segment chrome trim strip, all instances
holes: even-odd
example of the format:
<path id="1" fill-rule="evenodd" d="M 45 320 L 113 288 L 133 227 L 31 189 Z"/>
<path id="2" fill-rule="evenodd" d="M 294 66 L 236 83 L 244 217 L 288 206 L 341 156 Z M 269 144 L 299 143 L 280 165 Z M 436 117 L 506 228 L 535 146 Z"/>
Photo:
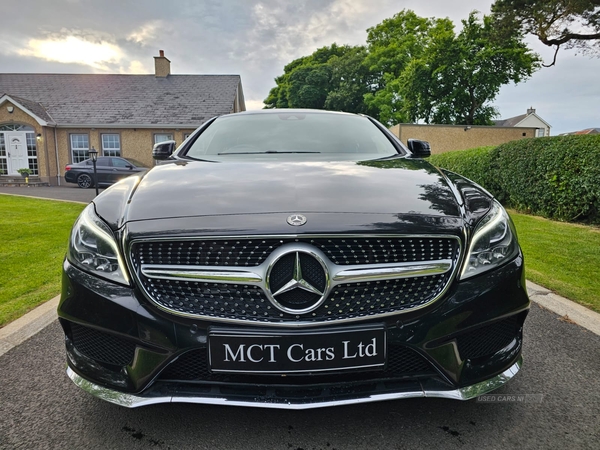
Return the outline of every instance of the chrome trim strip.
<path id="1" fill-rule="evenodd" d="M 199 282 L 228 283 L 236 283 L 259 284 L 264 280 L 262 274 L 246 270 L 232 270 L 228 267 L 206 266 L 182 266 L 166 265 L 162 266 L 156 265 L 141 265 L 141 273 L 148 278 L 176 280 L 193 280 Z"/>
<path id="2" fill-rule="evenodd" d="M 452 260 L 446 259 L 420 263 L 394 263 L 363 265 L 338 265 L 331 263 L 325 263 L 331 274 L 332 285 L 370 281 L 376 281 L 417 277 L 443 274 L 452 269 Z M 199 282 L 226 283 L 237 283 L 260 284 L 263 280 L 268 281 L 268 273 L 274 264 L 269 264 L 265 272 L 263 263 L 253 270 L 245 269 L 235 270 L 228 266 L 207 266 L 155 265 L 145 264 L 141 265 L 141 273 L 148 278 L 163 279 L 186 281 L 192 279 Z"/>
<path id="3" fill-rule="evenodd" d="M 442 274 L 448 272 L 452 267 L 452 261 L 448 259 L 429 262 L 419 263 L 398 263 L 355 266 L 351 266 L 347 269 L 339 271 L 332 276 L 332 280 L 338 284 L 359 282 L 409 278 Z"/>
<path id="4" fill-rule="evenodd" d="M 294 328 L 311 327 L 334 323 L 349 323 L 407 313 L 427 307 L 441 298 L 448 290 L 456 277 L 458 269 L 463 260 L 463 246 L 460 237 L 453 235 L 364 234 L 350 235 L 328 234 L 291 234 L 287 235 L 267 235 L 217 236 L 171 237 L 139 239 L 133 239 L 126 248 L 127 264 L 136 281 L 147 299 L 160 309 L 171 314 L 183 317 L 208 320 L 214 322 L 237 324 L 253 324 L 269 327 L 290 327 Z M 332 280 L 336 276 L 349 270 L 406 268 L 410 266 L 411 270 L 420 270 L 415 267 L 428 265 L 427 270 L 433 270 L 437 272 L 409 275 L 413 277 L 447 273 L 451 267 L 452 271 L 444 288 L 438 295 L 425 304 L 394 312 L 334 320 L 304 321 L 299 317 L 297 322 L 274 322 L 259 320 L 245 320 L 186 313 L 172 310 L 155 302 L 142 283 L 131 259 L 131 250 L 136 243 L 143 242 L 210 240 L 295 239 L 297 238 L 305 239 L 340 238 L 346 239 L 359 238 L 379 239 L 390 238 L 405 238 L 420 239 L 435 238 L 454 239 L 458 245 L 458 254 L 455 261 L 445 259 L 428 262 L 393 263 L 366 265 L 338 265 L 331 262 L 320 249 L 307 242 L 287 243 L 274 250 L 262 264 L 250 267 L 228 266 L 165 266 L 141 265 L 140 272 L 145 268 L 159 269 L 174 267 L 180 272 L 185 272 L 187 267 L 200 271 L 231 272 L 240 272 L 245 275 L 252 274 L 261 276 L 263 281 L 257 282 L 248 281 L 243 284 L 260 285 L 269 299 L 278 309 L 293 314 L 305 314 L 305 311 L 287 311 L 270 297 L 268 289 L 268 273 L 276 261 L 282 254 L 292 251 L 306 251 L 316 256 L 325 263 L 331 276 L 325 293 L 318 306 L 326 299 L 333 288 L 340 284 L 369 281 L 386 280 L 406 277 L 394 275 L 389 277 L 384 271 L 377 278 L 363 279 L 352 277 L 348 280 Z M 216 277 L 206 281 L 213 283 L 227 283 L 232 281 L 221 280 Z M 174 277 L 170 279 L 189 281 L 189 277 Z M 450 268 L 444 270 L 446 262 L 450 262 Z M 439 263 L 438 267 L 428 266 Z M 366 274 L 357 274 L 361 277 Z"/>
<path id="5" fill-rule="evenodd" d="M 161 403 L 187 403 L 254 407 L 295 410 L 302 410 L 326 407 L 365 403 L 379 401 L 421 397 L 442 398 L 458 400 L 468 400 L 487 393 L 500 387 L 505 384 L 515 376 L 521 368 L 523 359 L 521 355 L 516 363 L 503 372 L 487 380 L 468 386 L 452 390 L 421 390 L 384 394 L 376 394 L 345 400 L 319 401 L 308 403 L 289 403 L 289 398 L 286 403 L 267 402 L 231 400 L 227 398 L 219 398 L 195 396 L 150 396 L 128 394 L 100 386 L 81 377 L 68 367 L 67 374 L 78 387 L 90 394 L 103 400 L 125 407 L 132 408 Z"/>

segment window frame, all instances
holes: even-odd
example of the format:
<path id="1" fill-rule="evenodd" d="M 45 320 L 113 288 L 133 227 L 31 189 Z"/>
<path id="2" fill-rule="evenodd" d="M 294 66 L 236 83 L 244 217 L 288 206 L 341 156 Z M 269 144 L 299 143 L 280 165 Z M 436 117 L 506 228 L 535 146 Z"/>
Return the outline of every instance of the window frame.
<path id="1" fill-rule="evenodd" d="M 164 142 L 170 140 L 174 140 L 174 133 L 172 132 L 162 132 L 158 133 L 153 133 L 153 145 L 156 145 L 157 143 Z M 166 139 L 162 141 L 158 141 L 156 140 L 157 136 L 159 136 L 162 135 L 171 136 L 171 139 Z"/>
<path id="2" fill-rule="evenodd" d="M 70 155 L 71 163 L 75 164 L 83 161 L 89 159 L 90 143 L 90 137 L 89 133 L 69 133 L 69 139 Z M 87 140 L 87 149 L 79 148 L 73 148 L 73 136 L 86 136 Z M 76 160 L 74 151 L 81 151 L 85 152 L 85 157 L 81 160 Z"/>
<path id="3" fill-rule="evenodd" d="M 100 133 L 100 140 L 101 152 L 102 152 L 101 156 L 112 157 L 122 157 L 123 150 L 122 145 L 121 133 L 115 132 L 108 132 L 104 133 Z M 104 148 L 104 136 L 117 136 L 118 140 L 118 149 L 110 148 Z M 112 154 L 112 152 L 116 152 L 119 154 Z M 110 152 L 111 154 L 106 153 Z"/>

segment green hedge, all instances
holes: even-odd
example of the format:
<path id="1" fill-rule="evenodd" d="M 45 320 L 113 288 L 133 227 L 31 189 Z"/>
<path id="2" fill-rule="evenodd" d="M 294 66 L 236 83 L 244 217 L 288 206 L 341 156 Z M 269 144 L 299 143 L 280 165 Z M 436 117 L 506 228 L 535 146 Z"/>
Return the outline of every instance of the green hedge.
<path id="1" fill-rule="evenodd" d="M 495 147 L 485 147 L 431 156 L 431 162 L 438 167 L 442 167 L 467 177 L 482 185 L 506 205 L 538 215 L 564 221 L 577 221 L 600 224 L 600 135 L 593 136 L 566 136 L 526 139 L 511 142 Z"/>

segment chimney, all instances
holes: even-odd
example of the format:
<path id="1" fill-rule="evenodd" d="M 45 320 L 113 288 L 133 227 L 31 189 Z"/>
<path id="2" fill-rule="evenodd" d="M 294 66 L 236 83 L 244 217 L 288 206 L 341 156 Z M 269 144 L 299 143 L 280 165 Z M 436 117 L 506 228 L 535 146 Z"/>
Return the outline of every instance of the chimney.
<path id="1" fill-rule="evenodd" d="M 536 111 L 533 107 L 529 107 L 531 108 L 527 109 L 527 115 L 529 115 L 535 113 Z"/>
<path id="2" fill-rule="evenodd" d="M 154 56 L 155 62 L 155 77 L 165 78 L 170 75 L 170 60 L 165 57 L 163 50 L 159 50 L 159 57 Z"/>

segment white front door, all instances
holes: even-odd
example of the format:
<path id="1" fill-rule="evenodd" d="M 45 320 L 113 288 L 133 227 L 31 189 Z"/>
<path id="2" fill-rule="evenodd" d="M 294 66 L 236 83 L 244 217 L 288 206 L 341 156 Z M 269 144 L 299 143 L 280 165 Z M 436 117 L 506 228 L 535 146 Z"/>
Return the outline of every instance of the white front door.
<path id="1" fill-rule="evenodd" d="M 8 171 L 8 175 L 19 175 L 18 169 L 24 168 L 28 168 L 27 145 L 26 132 L 12 131 L 14 132 L 4 132 L 6 149 L 7 153 Z"/>

